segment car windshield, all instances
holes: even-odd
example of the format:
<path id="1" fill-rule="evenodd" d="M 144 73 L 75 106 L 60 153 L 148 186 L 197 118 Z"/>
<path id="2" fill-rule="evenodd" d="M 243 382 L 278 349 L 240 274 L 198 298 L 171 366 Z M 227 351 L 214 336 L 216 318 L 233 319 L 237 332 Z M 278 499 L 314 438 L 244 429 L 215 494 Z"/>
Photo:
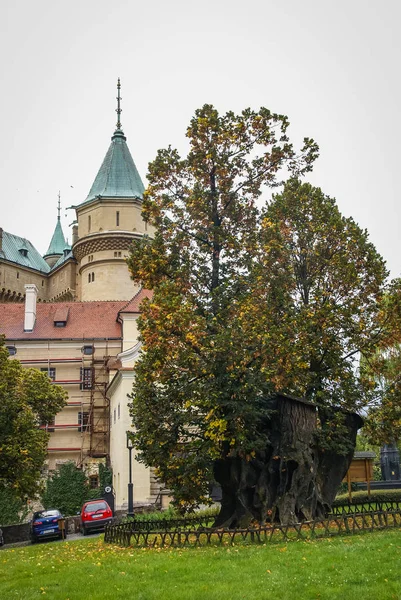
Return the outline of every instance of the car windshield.
<path id="1" fill-rule="evenodd" d="M 35 519 L 42 518 L 57 517 L 61 516 L 61 515 L 60 511 L 56 510 L 45 510 L 37 513 L 35 513 L 34 517 Z"/>
<path id="2" fill-rule="evenodd" d="M 106 502 L 95 502 L 90 504 L 85 507 L 85 512 L 94 512 L 100 510 L 106 510 L 107 507 Z"/>

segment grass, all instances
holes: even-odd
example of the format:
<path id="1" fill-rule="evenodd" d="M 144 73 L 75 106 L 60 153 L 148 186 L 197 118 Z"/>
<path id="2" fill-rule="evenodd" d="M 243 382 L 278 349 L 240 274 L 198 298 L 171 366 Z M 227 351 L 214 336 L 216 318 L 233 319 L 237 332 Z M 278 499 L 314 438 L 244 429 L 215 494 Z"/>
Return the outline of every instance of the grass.
<path id="1" fill-rule="evenodd" d="M 0 551 L 0 598 L 29 600 L 46 597 L 52 600 L 102 600 L 109 599 L 152 600 L 257 600 L 334 600 L 401 600 L 401 530 L 385 531 L 316 541 L 283 543 L 267 545 L 243 545 L 203 548 L 142 550 L 105 545 L 102 538 L 87 539 L 69 542 L 43 543 L 37 545 Z"/>

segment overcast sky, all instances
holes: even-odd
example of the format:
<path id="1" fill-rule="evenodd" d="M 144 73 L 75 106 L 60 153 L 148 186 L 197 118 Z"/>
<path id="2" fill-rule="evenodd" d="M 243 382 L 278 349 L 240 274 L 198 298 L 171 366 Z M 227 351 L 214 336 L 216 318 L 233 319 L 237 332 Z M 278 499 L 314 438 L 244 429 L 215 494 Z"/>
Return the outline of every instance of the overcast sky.
<path id="1" fill-rule="evenodd" d="M 84 201 L 109 145 L 116 121 L 116 79 L 122 78 L 122 123 L 131 152 L 145 184 L 147 165 L 158 149 L 169 145 L 185 149 L 185 129 L 196 108 L 210 102 L 221 112 L 263 107 L 289 116 L 291 139 L 298 148 L 304 136 L 314 137 L 322 152 L 309 179 L 337 200 L 341 211 L 367 229 L 394 276 L 401 276 L 401 205 L 399 192 L 401 120 L 401 91 L 399 82 L 401 61 L 400 0 L 340 0 L 246 0 L 161 1 L 115 0 L 15 0 L 3 3 L 0 30 L 0 49 L 2 60 L 2 92 L 0 96 L 0 228 L 29 239 L 43 254 L 47 249 L 57 219 L 57 196 L 60 189 L 63 208 Z M 73 211 L 61 211 L 65 234 L 71 239 L 69 225 L 74 219 Z"/>

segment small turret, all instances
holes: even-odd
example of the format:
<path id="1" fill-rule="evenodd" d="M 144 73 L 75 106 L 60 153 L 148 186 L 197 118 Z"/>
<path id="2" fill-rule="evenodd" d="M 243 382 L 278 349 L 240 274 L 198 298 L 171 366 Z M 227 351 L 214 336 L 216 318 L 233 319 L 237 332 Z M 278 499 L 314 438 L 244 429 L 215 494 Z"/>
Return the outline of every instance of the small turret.
<path id="1" fill-rule="evenodd" d="M 48 249 L 46 253 L 43 257 L 46 261 L 51 268 L 59 259 L 64 254 L 64 250 L 66 246 L 66 241 L 62 229 L 60 219 L 60 191 L 58 197 L 58 214 L 56 226 Z"/>

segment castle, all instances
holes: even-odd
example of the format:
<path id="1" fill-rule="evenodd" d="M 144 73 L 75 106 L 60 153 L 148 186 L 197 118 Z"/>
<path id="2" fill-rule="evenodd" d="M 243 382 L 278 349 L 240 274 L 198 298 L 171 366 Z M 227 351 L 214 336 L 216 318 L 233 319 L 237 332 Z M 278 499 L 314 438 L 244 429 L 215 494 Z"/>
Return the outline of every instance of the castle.
<path id="1" fill-rule="evenodd" d="M 46 372 L 52 381 L 63 386 L 68 392 L 68 403 L 51 424 L 41 425 L 50 432 L 46 469 L 52 470 L 62 463 L 71 460 L 85 470 L 93 487 L 97 487 L 99 462 L 112 467 L 116 508 L 124 509 L 127 505 L 127 488 L 130 477 L 126 435 L 131 426 L 126 397 L 132 390 L 135 363 L 140 348 L 136 324 L 142 299 L 151 295 L 149 291 L 141 289 L 131 280 L 125 260 L 132 240 L 152 234 L 152 228 L 140 217 L 144 186 L 129 150 L 121 124 L 120 83 L 118 79 L 117 124 L 110 145 L 86 199 L 74 207 L 76 213 L 71 246 L 67 244 L 60 222 L 60 198 L 56 226 L 46 254 L 42 257 L 28 240 L 0 229 L 0 334 L 4 334 L 11 361 L 18 358 L 24 366 L 38 368 Z M 151 470 L 133 459 L 134 502 L 153 502 L 162 495 Z"/>

